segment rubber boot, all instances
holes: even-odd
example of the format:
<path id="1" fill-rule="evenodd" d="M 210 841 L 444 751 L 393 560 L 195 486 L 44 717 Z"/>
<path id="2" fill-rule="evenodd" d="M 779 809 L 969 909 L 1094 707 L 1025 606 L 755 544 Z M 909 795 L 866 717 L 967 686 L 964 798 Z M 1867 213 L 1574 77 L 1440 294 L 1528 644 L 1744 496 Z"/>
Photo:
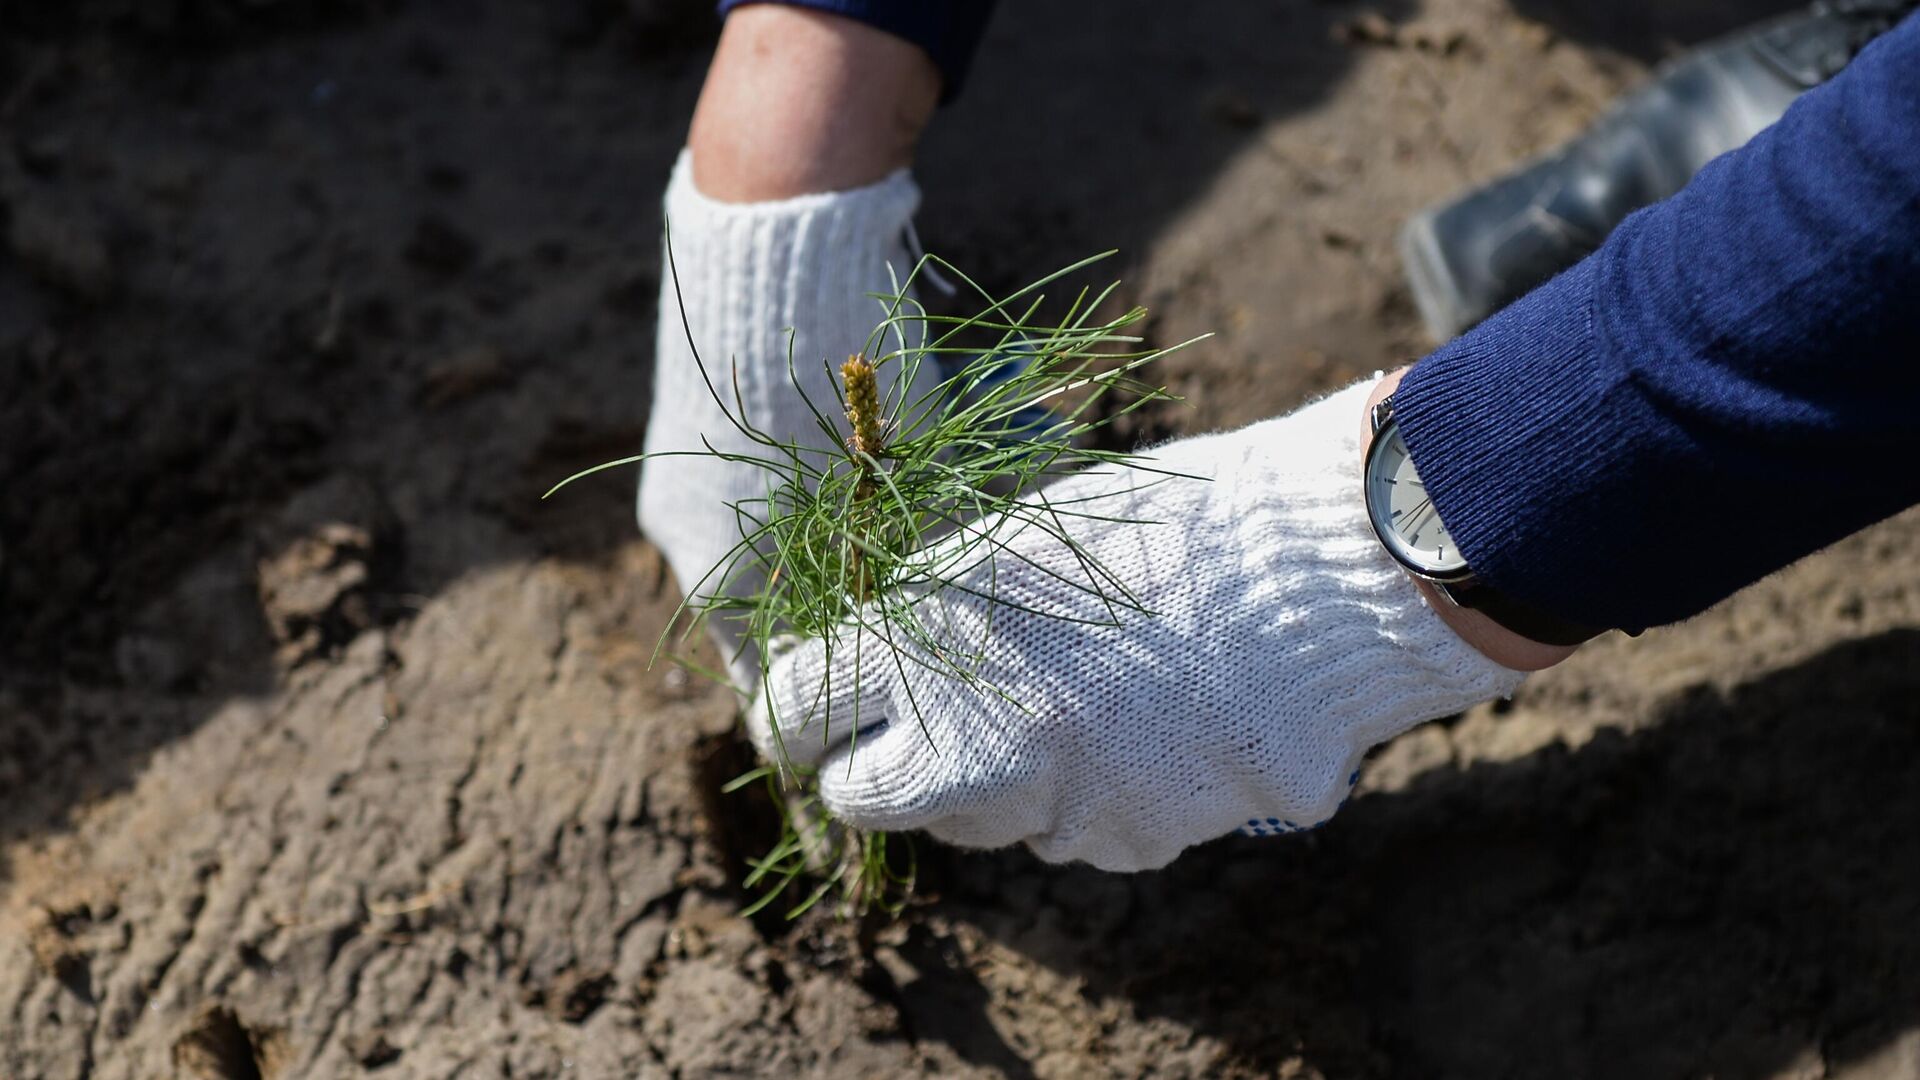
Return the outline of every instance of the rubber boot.
<path id="1" fill-rule="evenodd" d="M 1660 67 L 1650 83 L 1624 98 L 1583 135 L 1507 176 L 1415 216 L 1401 231 L 1401 254 L 1416 303 L 1431 335 L 1441 342 L 1456 336 L 1591 253 L 1629 213 L 1677 193 L 1709 160 L 1740 146 L 1778 119 L 1797 96 L 1833 76 L 1871 39 L 1920 6 L 1916 0 L 1825 0 L 1803 13 L 1776 18 L 1708 44 Z"/>

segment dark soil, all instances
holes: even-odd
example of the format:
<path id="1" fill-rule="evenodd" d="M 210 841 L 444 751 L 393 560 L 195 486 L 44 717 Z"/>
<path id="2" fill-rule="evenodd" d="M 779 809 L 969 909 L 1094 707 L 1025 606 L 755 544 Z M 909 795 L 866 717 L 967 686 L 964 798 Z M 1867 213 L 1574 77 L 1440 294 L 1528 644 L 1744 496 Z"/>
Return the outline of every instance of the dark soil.
<path id="1" fill-rule="evenodd" d="M 648 660 L 677 588 L 631 521 L 632 474 L 605 474 L 540 503 L 554 479 L 638 447 L 647 406 L 661 191 L 714 33 L 704 2 L 108 1 L 0 5 L 0 964 L 0 1077 L 649 1076 L 1917 1077 L 1920 1062 L 1920 517 L 1886 523 L 1680 627 L 1597 645 L 1504 704 L 1410 733 L 1373 759 L 1358 797 L 1329 828 L 1293 839 L 1212 843 L 1159 873 L 1125 877 L 921 845 L 923 895 L 903 921 L 881 928 L 738 917 L 740 859 L 767 841 L 766 817 L 715 790 L 746 761 L 725 696 Z M 1001 285 L 1113 245 L 1161 340 L 1219 332 L 1168 369 L 1193 409 L 1159 415 L 1144 435 L 1219 427 L 1261 417 L 1424 349 L 1390 242 L 1408 212 L 1571 134 L 1660 56 L 1780 4 L 1511 0 L 1158 4 L 1004 4 L 963 101 L 943 114 L 919 162 L 928 245 Z"/>

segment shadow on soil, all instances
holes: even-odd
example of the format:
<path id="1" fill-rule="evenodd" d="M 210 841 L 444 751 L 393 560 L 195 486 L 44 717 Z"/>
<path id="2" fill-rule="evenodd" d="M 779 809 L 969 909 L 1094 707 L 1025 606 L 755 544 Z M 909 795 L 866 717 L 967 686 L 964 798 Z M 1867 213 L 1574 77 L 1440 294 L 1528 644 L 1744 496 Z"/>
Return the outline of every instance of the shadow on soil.
<path id="1" fill-rule="evenodd" d="M 1920 1022 L 1920 770 L 1920 723 L 1911 702 L 1920 691 L 1920 631 L 1903 630 L 1843 645 L 1721 697 L 1707 692 L 1681 699 L 1640 735 L 1604 732 L 1577 751 L 1557 746 L 1511 762 L 1431 770 L 1402 791 L 1358 798 L 1324 831 L 1289 840 L 1230 840 L 1190 853 L 1165 872 L 1130 878 L 1051 868 L 1022 857 L 946 855 L 928 874 L 942 914 L 977 925 L 1009 946 L 1083 980 L 1089 996 L 1121 998 L 1142 1015 L 1165 1015 L 1222 1039 L 1245 1065 L 1262 1072 L 1302 1054 L 1330 1076 L 1771 1078 L 1823 1057 L 1829 1070 L 1867 1056 Z M 968 1026 L 992 1032 L 978 1011 Z"/>

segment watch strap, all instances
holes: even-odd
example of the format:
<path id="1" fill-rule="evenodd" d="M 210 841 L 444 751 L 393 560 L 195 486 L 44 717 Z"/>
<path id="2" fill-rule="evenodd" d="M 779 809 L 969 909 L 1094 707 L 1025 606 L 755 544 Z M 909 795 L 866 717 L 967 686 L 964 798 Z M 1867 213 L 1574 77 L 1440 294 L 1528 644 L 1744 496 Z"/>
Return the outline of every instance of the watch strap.
<path id="1" fill-rule="evenodd" d="M 1605 632 L 1605 628 L 1594 628 L 1558 617 L 1481 583 L 1469 581 L 1457 584 L 1436 584 L 1456 605 L 1481 612 L 1505 628 L 1530 640 L 1549 645 L 1564 646 L 1578 645 Z"/>

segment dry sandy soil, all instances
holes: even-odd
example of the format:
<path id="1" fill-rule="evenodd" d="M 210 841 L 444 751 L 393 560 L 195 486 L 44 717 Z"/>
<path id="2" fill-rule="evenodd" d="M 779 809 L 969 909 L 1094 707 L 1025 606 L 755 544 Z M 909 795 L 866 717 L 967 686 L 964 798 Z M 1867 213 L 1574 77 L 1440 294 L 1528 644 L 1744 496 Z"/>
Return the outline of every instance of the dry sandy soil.
<path id="1" fill-rule="evenodd" d="M 574 468 L 633 451 L 646 413 L 661 189 L 714 34 L 703 3 L 124 0 L 0 6 L 0 1064 L 0 1077 L 1106 1076 L 1910 1078 L 1920 1063 L 1920 516 L 1888 522 L 1680 627 L 1597 645 L 1504 705 L 1414 731 L 1371 761 L 1359 799 L 1317 834 L 1206 845 L 1164 872 L 1127 877 L 923 846 L 921 902 L 891 928 L 737 916 L 740 859 L 768 841 L 765 816 L 716 788 L 746 762 L 722 696 L 646 659 L 677 590 L 631 522 L 631 474 L 601 476 L 544 505 L 537 493 Z M 1407 212 L 1569 135 L 1659 57 L 1779 5 L 1698 0 L 1208 0 L 1006 4 L 964 99 L 944 114 L 921 160 L 928 244 L 999 285 L 1111 245 L 1162 341 L 1210 328 L 1221 336 L 1168 369 L 1193 408 L 1156 415 L 1151 434 L 1243 423 L 1424 348 L 1390 245 Z"/>

